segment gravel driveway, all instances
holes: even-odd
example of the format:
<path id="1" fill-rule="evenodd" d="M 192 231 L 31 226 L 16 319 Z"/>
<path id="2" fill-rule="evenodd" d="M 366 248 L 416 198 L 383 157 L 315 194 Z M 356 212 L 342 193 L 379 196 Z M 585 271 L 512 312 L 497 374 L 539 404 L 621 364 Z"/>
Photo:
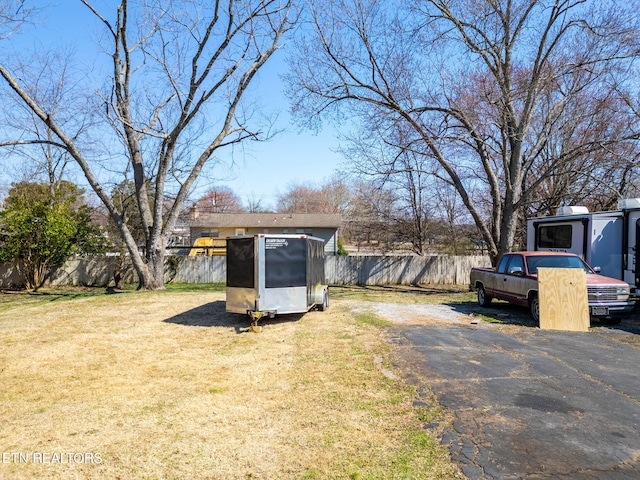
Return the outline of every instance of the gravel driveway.
<path id="1" fill-rule="evenodd" d="M 375 303 L 370 303 L 362 304 L 353 302 L 350 307 L 354 312 L 360 312 L 369 311 L 395 324 L 408 325 L 424 324 L 439 325 L 468 325 L 474 323 L 478 325 L 483 324 L 487 326 L 492 325 L 485 322 L 478 322 L 478 319 L 472 313 L 473 310 L 478 310 L 471 305 L 463 305 L 419 304 Z"/>

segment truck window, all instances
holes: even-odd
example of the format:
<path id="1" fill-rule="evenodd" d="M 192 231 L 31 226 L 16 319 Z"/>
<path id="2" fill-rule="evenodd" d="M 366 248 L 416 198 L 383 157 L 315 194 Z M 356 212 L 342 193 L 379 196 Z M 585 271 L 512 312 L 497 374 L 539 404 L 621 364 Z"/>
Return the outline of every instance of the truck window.
<path id="1" fill-rule="evenodd" d="M 527 258 L 527 263 L 529 274 L 537 274 L 538 268 L 578 268 L 582 269 L 587 273 L 594 273 L 579 257 L 575 256 L 531 256 Z"/>
<path id="2" fill-rule="evenodd" d="M 537 244 L 539 248 L 560 248 L 567 249 L 571 248 L 572 232 L 572 225 L 542 225 L 538 227 L 538 233 Z"/>
<path id="3" fill-rule="evenodd" d="M 506 273 L 507 264 L 511 256 L 509 255 L 504 255 L 501 259 L 496 270 L 497 273 Z"/>
<path id="4" fill-rule="evenodd" d="M 510 262 L 508 267 L 510 272 L 515 268 L 520 268 L 523 273 L 524 271 L 524 261 L 521 255 L 513 255 L 511 258 L 511 262 Z"/>

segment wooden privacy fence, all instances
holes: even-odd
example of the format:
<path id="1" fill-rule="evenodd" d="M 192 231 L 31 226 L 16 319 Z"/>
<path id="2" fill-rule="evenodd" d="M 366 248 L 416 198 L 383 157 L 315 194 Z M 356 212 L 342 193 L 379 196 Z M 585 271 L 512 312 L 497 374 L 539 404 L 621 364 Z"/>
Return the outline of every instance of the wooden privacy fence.
<path id="1" fill-rule="evenodd" d="M 325 264 L 325 275 L 328 283 L 340 285 L 352 284 L 367 285 L 404 284 L 424 284 L 428 283 L 443 284 L 468 284 L 470 268 L 478 266 L 491 266 L 489 257 L 477 256 L 349 256 L 344 257 L 336 256 L 326 257 Z"/>
<path id="2" fill-rule="evenodd" d="M 344 285 L 352 284 L 369 285 L 434 283 L 439 284 L 469 284 L 469 272 L 472 267 L 491 266 L 488 256 L 357 256 L 328 256 L 325 260 L 325 273 L 327 284 Z M 165 281 L 180 283 L 217 283 L 226 281 L 226 256 L 201 257 L 171 256 L 166 258 L 165 269 Z M 106 286 L 112 281 L 116 257 L 95 257 L 70 259 L 63 268 L 56 271 L 51 275 L 49 285 L 71 285 Z M 0 267 L 0 288 L 8 288 L 20 286 L 21 282 L 14 265 L 3 263 Z M 131 265 L 127 265 L 123 275 L 125 283 L 136 283 L 136 276 Z"/>

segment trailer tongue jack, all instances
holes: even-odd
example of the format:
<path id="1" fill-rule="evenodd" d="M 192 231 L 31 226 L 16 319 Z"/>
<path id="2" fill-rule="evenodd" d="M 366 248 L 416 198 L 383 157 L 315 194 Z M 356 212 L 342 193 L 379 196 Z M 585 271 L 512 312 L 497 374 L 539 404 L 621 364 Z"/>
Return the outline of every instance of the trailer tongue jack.
<path id="1" fill-rule="evenodd" d="M 261 319 L 268 316 L 271 319 L 275 317 L 276 313 L 275 311 L 247 311 L 248 315 L 250 319 L 250 326 L 248 329 L 249 331 L 257 333 L 257 332 L 261 332 L 262 328 L 258 323 Z"/>

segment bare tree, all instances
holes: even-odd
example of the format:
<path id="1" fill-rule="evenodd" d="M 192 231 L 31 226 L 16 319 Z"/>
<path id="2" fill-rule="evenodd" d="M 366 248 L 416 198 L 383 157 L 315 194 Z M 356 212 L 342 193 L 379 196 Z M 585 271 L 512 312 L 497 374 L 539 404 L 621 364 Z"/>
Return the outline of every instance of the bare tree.
<path id="1" fill-rule="evenodd" d="M 34 8 L 29 3 L 24 0 L 3 0 L 0 4 L 0 40 L 7 39 L 20 30 L 23 25 L 29 21 L 33 14 Z"/>
<path id="2" fill-rule="evenodd" d="M 342 212 L 343 224 L 341 228 L 341 237 L 344 242 L 357 246 L 358 250 L 362 248 L 378 248 L 383 251 L 388 251 L 391 247 L 390 243 L 394 237 L 392 225 L 390 220 L 396 199 L 392 191 L 379 184 L 374 184 L 367 181 L 356 181 L 351 184 L 351 198 L 346 209 Z"/>
<path id="3" fill-rule="evenodd" d="M 282 37 L 293 25 L 291 0 L 228 0 L 203 4 L 195 0 L 150 0 L 132 6 L 128 0 L 121 0 L 114 15 L 103 14 L 87 0 L 80 0 L 103 25 L 106 36 L 103 47 L 112 66 L 102 96 L 98 95 L 100 112 L 116 134 L 114 138 L 104 139 L 104 127 L 90 130 L 77 140 L 60 122 L 57 116 L 29 93 L 28 87 L 13 73 L 4 61 L 0 66 L 0 75 L 24 103 L 55 136 L 55 145 L 63 149 L 73 158 L 115 222 L 131 256 L 141 289 L 163 289 L 165 243 L 172 232 L 189 193 L 199 175 L 212 161 L 221 148 L 248 140 L 262 138 L 260 130 L 250 126 L 252 112 L 244 108 L 242 100 L 256 74 L 279 47 Z M 122 214 L 112 200 L 99 175 L 102 170 L 120 173 L 120 179 L 133 178 L 137 205 L 145 234 L 145 247 L 142 254 Z M 166 198 L 173 198 L 169 206 Z"/>
<path id="4" fill-rule="evenodd" d="M 354 196 L 353 190 L 354 185 L 351 179 L 342 172 L 337 171 L 328 178 L 324 180 L 320 188 L 327 201 L 331 205 L 329 213 L 344 213 L 349 207 L 350 203 Z"/>
<path id="5" fill-rule="evenodd" d="M 433 235 L 432 228 L 435 206 L 433 191 L 434 191 L 434 177 L 424 168 L 424 156 L 408 150 L 401 149 L 388 164 L 392 162 L 394 166 L 386 171 L 381 177 L 383 186 L 395 192 L 395 208 L 391 211 L 389 220 L 394 226 L 399 240 L 410 244 L 413 252 L 419 255 L 427 254 L 427 247 L 429 240 Z"/>
<path id="6" fill-rule="evenodd" d="M 200 212 L 219 213 L 233 213 L 244 212 L 244 208 L 239 198 L 230 188 L 221 186 L 211 188 L 194 203 L 198 208 Z"/>
<path id="7" fill-rule="evenodd" d="M 299 183 L 293 183 L 289 185 L 287 191 L 277 196 L 277 211 L 285 213 L 321 213 L 332 214 L 344 212 L 347 208 L 350 200 L 352 196 L 349 187 L 345 181 L 337 176 L 333 176 L 320 185 L 314 185 Z"/>
<path id="8" fill-rule="evenodd" d="M 248 213 L 267 213 L 272 211 L 271 209 L 263 204 L 263 200 L 261 197 L 251 194 L 246 200 L 245 204 L 245 208 Z"/>
<path id="9" fill-rule="evenodd" d="M 287 191 L 277 196 L 276 211 L 283 213 L 321 213 L 321 210 L 324 206 L 324 199 L 319 189 L 312 186 L 301 184 L 291 184 Z"/>
<path id="10" fill-rule="evenodd" d="M 367 130 L 345 142 L 341 152 L 350 162 L 351 168 L 359 178 L 365 180 L 372 188 L 385 189 L 393 192 L 393 206 L 386 220 L 399 243 L 410 245 L 412 252 L 421 255 L 429 253 L 436 241 L 444 241 L 453 248 L 447 250 L 455 253 L 459 250 L 457 235 L 459 229 L 457 223 L 460 216 L 459 201 L 452 186 L 436 160 L 427 152 L 421 153 L 417 151 L 418 146 L 411 142 L 411 131 L 401 124 L 396 124 L 393 130 L 389 129 L 384 133 Z"/>
<path id="11" fill-rule="evenodd" d="M 459 197 L 453 188 L 447 182 L 438 182 L 433 185 L 432 194 L 437 205 L 438 219 L 436 228 L 439 234 L 437 238 L 440 242 L 439 251 L 445 253 L 456 255 L 475 253 L 482 244 L 478 239 L 478 235 L 477 230 L 474 225 L 469 223 L 469 217 L 467 213 L 460 203 Z"/>
<path id="12" fill-rule="evenodd" d="M 631 93 L 637 88 L 631 70 L 638 53 L 638 13 L 633 6 L 612 1 L 558 0 L 547 2 L 536 0 L 451 2 L 446 0 L 425 0 L 400 4 L 384 0 L 309 0 L 309 17 L 315 33 L 300 38 L 289 79 L 295 113 L 313 124 L 335 113 L 334 119 L 356 121 L 359 131 L 375 132 L 391 144 L 399 127 L 404 133 L 401 144 L 395 146 L 434 159 L 441 178 L 453 186 L 478 228 L 493 259 L 514 246 L 518 217 L 545 180 L 561 174 L 564 164 L 598 154 L 601 166 L 615 160 L 605 153 L 619 144 L 637 142 L 639 130 Z M 576 123 L 567 149 L 546 155 L 550 141 L 570 123 Z M 615 114 L 620 129 L 606 128 L 599 120 Z M 577 97 L 593 99 L 579 104 L 582 110 L 571 112 Z M 398 166 L 377 164 L 381 174 Z"/>
<path id="13" fill-rule="evenodd" d="M 617 201 L 631 193 L 637 183 L 635 168 L 640 154 L 637 150 L 637 140 L 622 141 L 605 144 L 586 155 L 575 148 L 576 140 L 590 136 L 594 138 L 619 138 L 631 129 L 628 123 L 634 117 L 618 114 L 626 110 L 624 105 L 614 103 L 629 100 L 613 94 L 598 99 L 587 95 L 575 95 L 568 103 L 565 109 L 558 115 L 562 128 L 550 133 L 535 162 L 532 167 L 533 172 L 541 170 L 555 158 L 565 158 L 554 173 L 541 180 L 533 191 L 525 211 L 527 216 L 555 215 L 559 206 L 568 204 L 588 206 L 592 210 L 616 209 Z M 528 175 L 526 189 L 536 181 L 535 175 Z M 581 112 L 588 112 L 592 115 L 587 119 L 583 118 Z M 594 101 L 598 104 L 590 106 Z"/>
<path id="14" fill-rule="evenodd" d="M 74 161 L 62 146 L 52 130 L 16 95 L 5 95 L 4 107 L 0 113 L 0 123 L 5 127 L 6 142 L 0 142 L 3 154 L 8 158 L 21 158 L 24 162 L 13 162 L 14 166 L 25 181 L 48 181 L 51 196 L 60 185 L 70 164 Z M 84 130 L 91 127 L 93 111 L 87 99 L 74 90 L 72 52 L 67 52 L 40 50 L 26 61 L 20 62 L 13 70 L 25 82 L 25 89 L 31 98 L 57 119 L 58 124 L 74 139 L 79 138 Z"/>

